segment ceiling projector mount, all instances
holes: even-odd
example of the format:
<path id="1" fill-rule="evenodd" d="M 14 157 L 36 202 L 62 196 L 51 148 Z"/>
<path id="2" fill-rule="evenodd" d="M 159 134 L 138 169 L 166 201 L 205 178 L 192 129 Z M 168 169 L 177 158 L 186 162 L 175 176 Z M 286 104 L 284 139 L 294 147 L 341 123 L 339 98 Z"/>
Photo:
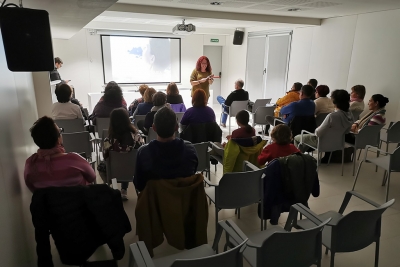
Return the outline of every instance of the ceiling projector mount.
<path id="1" fill-rule="evenodd" d="M 185 24 L 185 19 L 183 19 L 182 22 L 182 24 L 178 24 L 172 29 L 173 34 L 180 35 L 187 35 L 191 34 L 196 31 L 196 26 L 192 24 Z"/>

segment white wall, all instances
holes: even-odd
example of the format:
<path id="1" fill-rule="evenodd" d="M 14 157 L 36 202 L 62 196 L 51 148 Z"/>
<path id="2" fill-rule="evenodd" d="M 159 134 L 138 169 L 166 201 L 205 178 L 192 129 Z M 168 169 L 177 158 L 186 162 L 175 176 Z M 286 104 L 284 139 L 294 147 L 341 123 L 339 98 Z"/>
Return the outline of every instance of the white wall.
<path id="1" fill-rule="evenodd" d="M 400 100 L 400 92 L 398 88 L 400 77 L 397 72 L 400 68 L 400 35 L 400 10 L 394 10 L 323 20 L 322 24 L 318 27 L 298 28 L 293 31 L 292 52 L 289 67 L 288 89 L 295 81 L 306 83 L 309 78 L 316 78 L 320 84 L 326 84 L 332 89 L 348 89 L 357 84 L 366 85 L 367 93 L 364 101 L 367 102 L 371 95 L 380 93 L 389 98 L 390 102 L 387 106 L 387 121 L 400 120 L 399 110 Z"/>
<path id="2" fill-rule="evenodd" d="M 36 261 L 35 252 L 35 243 L 34 234 L 29 207 L 32 195 L 25 185 L 23 175 L 25 161 L 36 149 L 29 132 L 29 129 L 37 118 L 37 112 L 33 82 L 31 73 L 12 73 L 7 68 L 2 39 L 0 35 L 0 75 L 1 79 L 0 88 L 0 193 L 0 252 L 1 266 L 17 267 L 24 266 L 34 266 Z"/>
<path id="3" fill-rule="evenodd" d="M 71 79 L 70 84 L 74 85 L 76 92 L 76 96 L 86 107 L 88 102 L 87 93 L 92 92 L 98 92 L 102 91 L 104 83 L 101 50 L 100 35 L 90 35 L 86 29 L 83 29 L 69 40 L 53 39 L 53 43 L 54 55 L 59 57 L 64 61 L 64 65 L 59 71 L 63 79 Z M 217 35 L 203 35 L 195 34 L 182 38 L 181 44 L 181 81 L 180 88 L 191 88 L 189 78 L 198 58 L 203 55 L 203 45 L 210 45 L 209 38 L 219 38 L 223 47 L 221 91 L 224 96 L 234 89 L 233 84 L 236 79 L 245 77 L 245 68 L 246 46 L 245 41 L 242 46 L 233 46 L 233 36 Z M 135 86 L 123 86 L 124 90 L 137 88 Z M 154 88 L 159 89 L 165 89 L 166 86 L 155 85 Z"/>

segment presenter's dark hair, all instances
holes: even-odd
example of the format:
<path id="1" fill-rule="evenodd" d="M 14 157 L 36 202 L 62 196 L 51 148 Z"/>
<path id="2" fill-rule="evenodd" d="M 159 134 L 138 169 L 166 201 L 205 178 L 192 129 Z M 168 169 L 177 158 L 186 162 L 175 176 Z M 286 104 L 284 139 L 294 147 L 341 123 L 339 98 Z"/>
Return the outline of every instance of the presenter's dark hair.
<path id="1" fill-rule="evenodd" d="M 200 72 L 201 70 L 201 62 L 205 59 L 207 61 L 207 65 L 206 72 L 212 73 L 212 69 L 209 59 L 205 56 L 201 56 L 197 61 L 196 66 L 196 70 Z"/>
<path id="2" fill-rule="evenodd" d="M 342 89 L 337 89 L 339 90 L 334 90 L 331 95 L 331 98 L 334 105 L 339 109 L 343 111 L 348 112 L 349 111 L 350 103 L 350 95 L 347 91 Z"/>
<path id="3" fill-rule="evenodd" d="M 195 107 L 205 107 L 207 104 L 207 99 L 208 101 L 205 91 L 202 89 L 198 89 L 193 93 L 192 100 L 192 106 Z"/>
<path id="4" fill-rule="evenodd" d="M 167 95 L 179 95 L 179 90 L 177 86 L 174 82 L 172 82 L 168 84 L 166 91 Z"/>
<path id="5" fill-rule="evenodd" d="M 169 67 L 170 65 L 170 41 L 169 39 L 159 38 L 151 38 L 149 42 L 150 52 L 150 54 L 154 56 L 154 62 L 152 66 L 155 71 L 163 71 Z"/>
<path id="6" fill-rule="evenodd" d="M 56 86 L 55 92 L 57 99 L 58 102 L 61 103 L 66 103 L 70 101 L 72 93 L 72 88 L 67 84 L 60 84 Z"/>
<path id="7" fill-rule="evenodd" d="M 302 94 L 306 96 L 306 97 L 310 97 L 314 94 L 315 90 L 311 85 L 304 85 L 301 90 Z"/>
<path id="8" fill-rule="evenodd" d="M 133 134 L 137 133 L 137 131 L 131 122 L 127 111 L 125 108 L 116 108 L 111 112 L 110 117 L 110 121 L 108 133 L 110 139 L 116 139 L 120 141 L 121 142 L 123 142 L 123 137 L 128 133 L 133 133 Z"/>
<path id="9" fill-rule="evenodd" d="M 153 106 L 162 106 L 166 104 L 167 100 L 167 95 L 165 93 L 158 91 L 160 92 L 155 93 L 152 98 Z"/>
<path id="10" fill-rule="evenodd" d="M 371 97 L 374 102 L 378 102 L 379 107 L 381 108 L 385 107 L 388 102 L 389 104 L 389 99 L 380 94 L 375 94 L 371 96 Z"/>
<path id="11" fill-rule="evenodd" d="M 328 86 L 326 85 L 320 85 L 318 86 L 317 86 L 315 90 L 316 90 L 316 91 L 320 97 L 325 97 L 329 94 L 330 90 Z"/>
<path id="12" fill-rule="evenodd" d="M 161 137 L 162 138 L 168 138 L 173 136 L 177 128 L 177 118 L 175 112 L 171 109 L 167 107 L 163 107 L 157 111 L 154 117 L 154 119 L 153 124 L 154 124 L 157 135 Z"/>
<path id="13" fill-rule="evenodd" d="M 252 133 L 253 127 L 249 125 L 249 113 L 243 109 L 236 114 L 236 118 L 237 122 L 245 126 L 245 131 L 248 133 Z"/>
<path id="14" fill-rule="evenodd" d="M 310 79 L 308 82 L 309 86 L 310 85 L 315 89 L 317 87 L 318 83 L 319 82 L 315 79 Z"/>
<path id="15" fill-rule="evenodd" d="M 58 57 L 57 57 L 54 59 L 55 63 L 62 64 L 63 64 L 63 61 Z"/>
<path id="16" fill-rule="evenodd" d="M 104 101 L 107 103 L 118 103 L 122 102 L 123 96 L 123 94 L 121 89 L 117 84 L 116 86 L 112 86 L 106 89 L 104 95 Z"/>
<path id="17" fill-rule="evenodd" d="M 40 118 L 33 124 L 33 125 L 30 129 L 31 135 L 36 145 L 41 149 L 50 149 L 56 146 L 58 139 L 60 135 L 60 132 L 56 126 L 52 118 L 45 116 Z"/>

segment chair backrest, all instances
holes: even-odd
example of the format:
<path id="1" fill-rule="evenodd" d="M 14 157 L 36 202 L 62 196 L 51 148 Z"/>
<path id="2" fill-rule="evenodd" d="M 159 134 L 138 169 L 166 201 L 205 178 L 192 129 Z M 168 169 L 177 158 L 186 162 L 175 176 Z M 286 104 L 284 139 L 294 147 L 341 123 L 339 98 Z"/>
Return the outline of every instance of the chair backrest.
<path id="1" fill-rule="evenodd" d="M 400 143 L 400 121 L 393 123 L 387 131 L 387 141 L 393 143 Z"/>
<path id="2" fill-rule="evenodd" d="M 314 115 L 309 115 L 311 116 L 295 116 L 289 124 L 289 126 L 292 132 L 292 135 L 295 136 L 301 134 L 301 130 L 306 130 L 313 133 L 315 131 L 316 127 L 316 120 Z"/>
<path id="3" fill-rule="evenodd" d="M 196 150 L 198 159 L 198 164 L 197 171 L 203 171 L 207 169 L 208 171 L 210 168 L 210 158 L 208 150 L 209 148 L 209 143 L 207 142 L 202 142 L 204 143 L 193 144 Z"/>
<path id="4" fill-rule="evenodd" d="M 322 136 L 318 138 L 318 151 L 321 152 L 328 152 L 332 151 L 341 150 L 344 148 L 345 144 L 345 137 L 346 129 L 345 129 L 341 131 L 333 129 L 331 129 L 328 131 Z"/>
<path id="5" fill-rule="evenodd" d="M 184 129 L 180 134 L 180 138 L 189 141 L 194 144 L 194 143 L 211 142 L 217 142 L 221 143 L 222 139 L 222 131 L 218 124 L 215 122 L 211 122 L 213 123 L 200 123 L 190 124 L 184 128 Z"/>
<path id="6" fill-rule="evenodd" d="M 356 251 L 365 248 L 380 237 L 381 227 L 381 217 L 384 211 L 394 203 L 394 198 L 375 209 L 369 210 L 353 211 L 341 218 L 337 224 L 336 229 L 332 229 L 332 235 L 336 234 L 336 236 L 332 236 L 332 240 L 336 240 L 336 244 L 332 244 L 335 248 L 335 252 L 347 252 Z"/>
<path id="7" fill-rule="evenodd" d="M 171 108 L 174 112 L 185 112 L 186 110 L 185 104 L 183 103 L 179 103 L 181 104 L 170 104 Z"/>
<path id="8" fill-rule="evenodd" d="M 358 110 L 355 110 L 351 111 L 353 118 L 354 121 L 358 120 L 360 116 L 363 111 Z"/>
<path id="9" fill-rule="evenodd" d="M 274 233 L 263 242 L 261 249 L 257 251 L 257 266 L 286 266 L 307 267 L 315 264 L 321 258 L 322 250 L 321 246 L 322 244 L 322 229 L 329 221 L 329 219 L 319 225 L 306 230 L 293 232 L 280 232 L 278 231 Z M 245 250 L 245 256 L 247 254 Z"/>
<path id="10" fill-rule="evenodd" d="M 78 153 L 85 152 L 87 158 L 90 158 L 92 153 L 92 148 L 90 140 L 90 136 L 89 132 L 85 131 L 81 132 L 69 133 L 63 133 L 62 135 L 63 141 L 63 145 L 67 153 L 68 152 L 74 152 Z"/>
<path id="11" fill-rule="evenodd" d="M 267 107 L 264 106 L 257 108 L 254 114 L 254 115 L 253 119 L 255 124 L 262 125 L 267 125 L 268 123 L 265 118 L 267 117 L 265 116 L 274 116 L 274 111 L 275 107 L 273 106 L 271 106 Z"/>
<path id="12" fill-rule="evenodd" d="M 201 258 L 193 259 L 176 259 L 170 267 L 205 267 L 203 266 L 212 267 L 228 266 L 231 267 L 243 267 L 243 252 L 247 239 L 242 242 L 242 243 L 235 247 L 225 252 L 210 256 Z"/>
<path id="13" fill-rule="evenodd" d="M 58 127 L 60 127 L 64 129 L 64 133 L 68 133 L 81 132 L 85 131 L 83 121 L 82 119 L 68 119 L 66 120 L 54 120 Z"/>
<path id="14" fill-rule="evenodd" d="M 317 115 L 316 118 L 316 126 L 319 127 L 325 119 L 329 113 L 321 113 Z"/>
<path id="15" fill-rule="evenodd" d="M 247 110 L 247 106 L 249 101 L 247 100 L 243 101 L 233 101 L 229 109 L 229 117 L 235 117 L 238 112 L 242 110 Z"/>
<path id="16" fill-rule="evenodd" d="M 123 152 L 109 151 L 109 157 L 106 162 L 107 168 L 107 175 L 108 183 L 110 183 L 112 178 L 116 178 L 118 182 L 132 182 L 135 171 L 136 165 L 137 150 L 135 148 L 129 152 Z"/>
<path id="17" fill-rule="evenodd" d="M 135 115 L 134 118 L 134 122 L 133 122 L 135 127 L 138 129 L 137 123 L 140 121 L 145 120 L 146 115 Z"/>
<path id="18" fill-rule="evenodd" d="M 215 195 L 216 201 L 215 203 L 216 207 L 223 209 L 229 209 L 247 206 L 253 203 L 259 202 L 262 196 L 262 186 L 261 182 L 264 169 L 258 169 L 260 170 L 245 172 L 225 173 L 221 179 L 218 186 L 217 185 Z"/>
<path id="19" fill-rule="evenodd" d="M 257 99 L 254 103 L 252 107 L 252 113 L 255 113 L 259 107 L 264 107 L 271 102 L 271 98 L 269 99 Z"/>
<path id="20" fill-rule="evenodd" d="M 369 145 L 377 147 L 379 146 L 380 134 L 381 129 L 382 129 L 385 124 L 381 124 L 379 125 L 374 125 L 372 126 L 368 125 L 364 127 L 360 130 L 356 136 L 355 143 L 355 147 L 358 149 L 364 149 L 366 145 Z"/>
<path id="21" fill-rule="evenodd" d="M 185 112 L 175 112 L 177 117 L 177 122 L 180 123 Z"/>
<path id="22" fill-rule="evenodd" d="M 400 172 L 400 147 L 397 147 L 394 151 L 392 155 L 391 156 L 390 161 L 391 159 L 390 166 L 390 170 L 396 172 Z"/>
<path id="23" fill-rule="evenodd" d="M 150 127 L 148 133 L 146 140 L 146 143 L 148 143 L 153 140 L 157 139 L 157 133 L 152 129 L 154 128 Z"/>
<path id="24" fill-rule="evenodd" d="M 96 118 L 96 132 L 100 135 L 104 129 L 109 129 L 110 122 L 110 118 Z"/>

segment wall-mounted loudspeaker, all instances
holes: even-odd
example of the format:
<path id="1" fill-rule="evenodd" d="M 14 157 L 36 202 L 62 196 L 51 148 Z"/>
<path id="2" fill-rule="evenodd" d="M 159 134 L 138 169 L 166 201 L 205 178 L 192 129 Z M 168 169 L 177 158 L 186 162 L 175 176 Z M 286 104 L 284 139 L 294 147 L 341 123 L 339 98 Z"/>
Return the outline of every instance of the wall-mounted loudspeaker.
<path id="1" fill-rule="evenodd" d="M 244 36 L 244 32 L 239 30 L 235 30 L 234 35 L 233 41 L 233 45 L 242 45 Z"/>
<path id="2" fill-rule="evenodd" d="M 49 15 L 47 11 L 13 7 L 2 7 L 0 10 L 0 25 L 4 46 L 8 68 L 11 71 L 31 72 L 32 71 L 50 71 L 54 69 L 54 61 L 50 28 Z"/>

